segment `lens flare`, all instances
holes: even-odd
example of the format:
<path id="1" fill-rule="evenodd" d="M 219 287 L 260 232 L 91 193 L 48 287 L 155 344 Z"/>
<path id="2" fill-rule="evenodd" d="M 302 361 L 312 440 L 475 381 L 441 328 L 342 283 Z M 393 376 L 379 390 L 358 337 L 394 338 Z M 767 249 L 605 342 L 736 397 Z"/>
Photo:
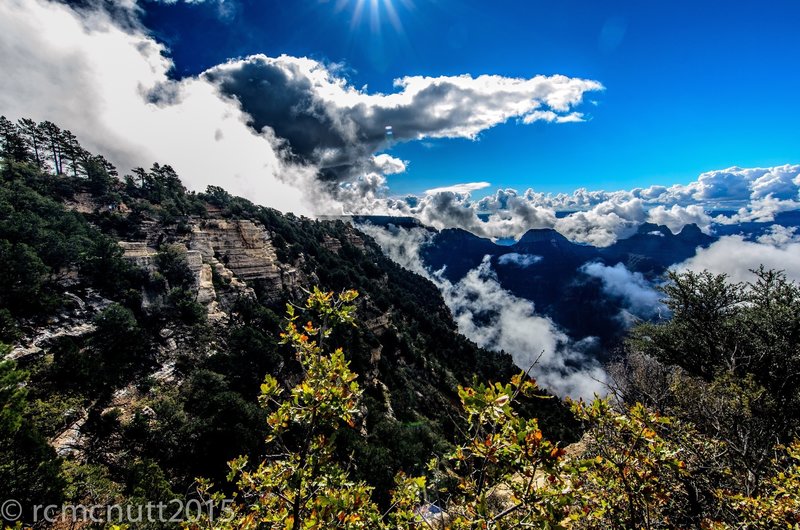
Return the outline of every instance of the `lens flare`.
<path id="1" fill-rule="evenodd" d="M 350 23 L 352 28 L 359 26 L 365 17 L 369 19 L 370 30 L 375 33 L 380 33 L 383 26 L 382 21 L 387 20 L 393 29 L 398 33 L 404 33 L 404 29 L 394 0 L 351 0 L 338 0 L 335 8 L 337 12 L 345 9 L 352 5 L 353 12 Z M 414 6 L 412 0 L 398 0 L 406 10 L 411 10 Z"/>

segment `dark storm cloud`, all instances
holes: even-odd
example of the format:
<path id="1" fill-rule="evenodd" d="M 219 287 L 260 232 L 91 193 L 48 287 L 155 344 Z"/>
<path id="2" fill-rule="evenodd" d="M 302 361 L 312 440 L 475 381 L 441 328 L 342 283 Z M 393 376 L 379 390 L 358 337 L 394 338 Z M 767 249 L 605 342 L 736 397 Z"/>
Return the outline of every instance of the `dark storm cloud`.
<path id="1" fill-rule="evenodd" d="M 518 118 L 528 123 L 538 120 L 557 121 L 574 121 L 582 118 L 573 108 L 580 103 L 585 92 L 603 88 L 598 82 L 559 76 L 539 76 L 529 79 L 514 79 L 497 76 L 409 77 L 395 80 L 398 91 L 390 94 L 370 94 L 352 87 L 345 79 L 337 76 L 337 69 L 309 59 L 284 56 L 273 58 L 259 55 L 217 66 L 205 72 L 203 77 L 217 85 L 225 96 L 236 99 L 252 120 L 251 125 L 259 131 L 268 126 L 278 138 L 284 139 L 293 154 L 335 174 L 346 173 L 365 158 L 395 142 L 435 137 L 453 137 L 474 138 L 482 131 L 512 118 Z"/>
<path id="2" fill-rule="evenodd" d="M 259 132 L 265 127 L 271 128 L 277 137 L 287 141 L 295 155 L 310 161 L 319 161 L 322 150 L 333 149 L 341 153 L 341 157 L 326 160 L 328 168 L 347 163 L 345 148 L 353 145 L 354 138 L 349 138 L 331 118 L 315 97 L 314 89 L 309 79 L 301 75 L 293 75 L 290 70 L 253 58 L 239 63 L 237 69 L 226 66 L 209 70 L 204 75 L 210 82 L 217 83 L 222 93 L 239 101 L 243 109 L 251 118 L 250 125 Z M 366 148 L 359 151 L 366 155 Z"/>

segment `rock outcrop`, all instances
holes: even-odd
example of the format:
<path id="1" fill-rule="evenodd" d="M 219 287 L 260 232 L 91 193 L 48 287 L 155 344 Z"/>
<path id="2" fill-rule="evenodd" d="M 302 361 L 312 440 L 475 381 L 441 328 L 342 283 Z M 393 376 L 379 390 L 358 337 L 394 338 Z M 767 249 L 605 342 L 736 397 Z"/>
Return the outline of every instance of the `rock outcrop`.
<path id="1" fill-rule="evenodd" d="M 187 264 L 195 277 L 194 289 L 197 302 L 207 306 L 209 319 L 213 321 L 224 320 L 233 301 L 241 297 L 255 297 L 254 282 L 262 282 L 268 296 L 272 292 L 277 298 L 286 289 L 293 289 L 298 283 L 298 274 L 295 268 L 279 262 L 268 232 L 261 225 L 250 220 L 206 219 L 190 219 L 188 233 L 177 233 L 154 226 L 147 226 L 144 240 L 120 242 L 124 257 L 139 267 L 152 272 L 156 270 L 155 260 L 159 245 L 167 241 L 180 246 L 185 253 Z M 144 293 L 145 305 L 157 303 Z M 356 237 L 359 244 L 363 245 L 362 241 Z"/>
<path id="2" fill-rule="evenodd" d="M 365 249 L 365 244 L 362 238 L 351 225 L 348 225 L 344 237 L 344 242 L 361 250 Z M 338 254 L 341 250 L 343 245 L 341 241 L 326 234 L 322 242 L 323 246 L 330 251 Z"/>
<path id="3" fill-rule="evenodd" d="M 243 281 L 264 280 L 280 286 L 280 270 L 277 263 L 277 256 L 265 229 L 250 220 L 237 220 L 214 219 L 193 224 L 188 243 L 189 248 L 200 252 L 204 262 L 209 263 L 213 258 L 219 261 Z"/>
<path id="4" fill-rule="evenodd" d="M 51 342 L 61 337 L 81 337 L 92 333 L 96 328 L 92 321 L 94 315 L 106 308 L 111 302 L 91 290 L 79 293 L 65 292 L 64 296 L 72 300 L 72 304 L 68 305 L 60 314 L 50 319 L 47 325 L 28 329 L 22 327 L 23 337 L 12 348 L 8 358 L 18 360 L 30 356 L 36 356 L 44 352 Z"/>

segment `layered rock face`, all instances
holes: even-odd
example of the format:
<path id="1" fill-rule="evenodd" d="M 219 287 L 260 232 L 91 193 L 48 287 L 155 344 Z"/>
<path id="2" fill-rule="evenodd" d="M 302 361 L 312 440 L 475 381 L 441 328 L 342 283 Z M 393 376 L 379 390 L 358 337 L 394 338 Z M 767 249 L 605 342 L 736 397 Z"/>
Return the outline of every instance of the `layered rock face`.
<path id="1" fill-rule="evenodd" d="M 363 250 L 365 247 L 364 242 L 358 234 L 354 230 L 350 229 L 345 233 L 345 241 L 349 244 L 359 249 Z M 343 244 L 339 240 L 327 235 L 326 234 L 322 242 L 324 247 L 333 252 L 338 254 L 341 250 Z"/>
<path id="2" fill-rule="evenodd" d="M 297 281 L 297 271 L 279 262 L 268 232 L 261 225 L 249 220 L 207 219 L 192 219 L 189 234 L 159 233 L 148 233 L 145 241 L 124 241 L 119 243 L 124 252 L 124 257 L 145 270 L 155 271 L 155 257 L 158 252 L 157 246 L 159 241 L 167 240 L 182 247 L 185 252 L 187 264 L 195 276 L 196 301 L 207 306 L 210 319 L 215 320 L 225 317 L 224 310 L 228 308 L 230 300 L 241 296 L 254 297 L 253 284 L 257 281 L 263 282 L 268 293 L 275 293 L 276 298 L 286 288 L 294 287 Z M 215 274 L 224 288 L 214 287 Z"/>
<path id="3" fill-rule="evenodd" d="M 263 227 L 249 220 L 235 220 L 214 219 L 199 223 L 193 223 L 192 230 L 188 244 L 189 248 L 200 252 L 204 262 L 209 263 L 216 259 L 229 269 L 240 279 L 246 281 L 261 279 L 280 284 L 280 273 L 275 252 L 267 233 Z"/>
<path id="4" fill-rule="evenodd" d="M 121 241 L 117 244 L 123 249 L 125 259 L 137 266 L 144 269 L 149 270 L 154 268 L 154 258 L 156 254 L 156 250 L 148 246 L 146 241 Z"/>

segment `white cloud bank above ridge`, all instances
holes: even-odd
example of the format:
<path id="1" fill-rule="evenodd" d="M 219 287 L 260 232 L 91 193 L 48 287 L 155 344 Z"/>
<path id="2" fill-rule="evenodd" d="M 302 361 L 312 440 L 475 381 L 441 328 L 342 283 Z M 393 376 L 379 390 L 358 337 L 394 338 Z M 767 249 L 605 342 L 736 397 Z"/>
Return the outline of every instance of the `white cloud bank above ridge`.
<path id="1" fill-rule="evenodd" d="M 420 258 L 420 250 L 429 240 L 431 233 L 423 229 L 388 229 L 363 224 L 359 228 L 374 238 L 388 256 L 402 266 L 431 280 L 440 290 L 453 315 L 459 331 L 482 347 L 510 354 L 517 366 L 526 371 L 536 362 L 532 372 L 543 387 L 560 396 L 592 398 L 595 393 L 602 395 L 606 392 L 606 375 L 599 363 L 583 351 L 594 343 L 592 338 L 572 342 L 549 318 L 536 314 L 534 304 L 511 293 L 501 286 L 487 256 L 478 267 L 470 271 L 457 283 L 450 282 L 441 273 L 431 272 L 424 267 Z"/>
<path id="2" fill-rule="evenodd" d="M 445 190 L 419 197 L 408 197 L 404 199 L 370 198 L 359 209 L 357 197 L 347 203 L 355 214 L 372 212 L 419 217 L 422 222 L 436 228 L 462 228 L 484 237 L 495 238 L 518 236 L 533 228 L 553 228 L 572 240 L 604 247 L 635 233 L 641 224 L 647 222 L 668 226 L 675 234 L 688 224 L 696 224 L 707 233 L 713 231 L 713 224 L 733 224 L 746 221 L 771 222 L 777 213 L 800 208 L 800 164 L 767 168 L 731 168 L 703 173 L 693 182 L 686 185 L 656 186 L 611 192 L 578 189 L 571 194 L 545 194 L 529 189 L 522 193 L 512 189 L 499 189 L 492 195 L 476 200 L 468 193 Z M 732 215 L 710 214 L 715 209 L 735 210 Z M 565 217 L 556 217 L 556 211 L 574 211 Z"/>
<path id="3" fill-rule="evenodd" d="M 685 261 L 672 267 L 676 270 L 691 270 L 697 272 L 705 270 L 718 274 L 726 273 L 733 282 L 753 281 L 755 276 L 749 271 L 757 269 L 762 265 L 767 269 L 783 270 L 789 279 L 800 282 L 800 238 L 796 227 L 788 228 L 773 224 L 771 231 L 761 236 L 755 241 L 749 241 L 738 235 L 725 236 L 704 249 L 698 249 L 696 255 Z"/>

